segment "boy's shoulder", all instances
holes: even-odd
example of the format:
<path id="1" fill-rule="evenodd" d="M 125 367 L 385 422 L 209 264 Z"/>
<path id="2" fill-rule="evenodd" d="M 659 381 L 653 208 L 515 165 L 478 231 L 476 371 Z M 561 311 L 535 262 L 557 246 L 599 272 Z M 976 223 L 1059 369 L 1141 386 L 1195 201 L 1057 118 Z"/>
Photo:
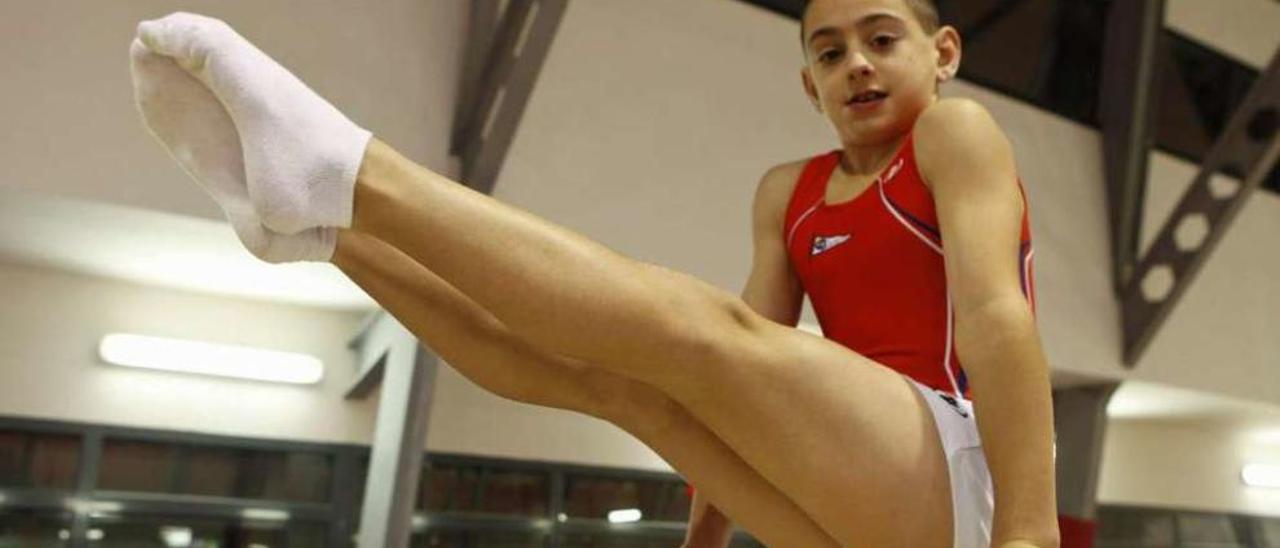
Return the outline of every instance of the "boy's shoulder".
<path id="1" fill-rule="evenodd" d="M 981 103 L 968 99 L 951 98 L 938 101 L 925 110 L 916 121 L 913 140 L 918 169 L 926 185 L 933 189 L 938 184 L 947 180 L 967 181 L 987 175 L 994 169 L 1014 169 L 1013 152 L 1009 139 L 992 115 Z"/>
<path id="2" fill-rule="evenodd" d="M 962 141 L 969 141 L 974 137 L 989 136 L 993 133 L 1003 133 L 989 110 L 979 102 L 965 98 L 947 98 L 939 100 L 925 109 L 916 120 L 913 130 L 913 137 L 916 142 L 924 141 L 931 144 L 952 145 Z"/>
<path id="3" fill-rule="evenodd" d="M 775 212 L 785 208 L 806 166 L 813 158 L 804 158 L 776 165 L 767 170 L 760 180 L 756 194 L 757 209 L 764 209 Z"/>
<path id="4" fill-rule="evenodd" d="M 793 186 L 796 182 L 808 164 L 814 158 L 810 157 L 782 163 L 774 166 L 767 170 L 762 179 L 761 184 L 765 184 L 785 186 Z"/>
<path id="5" fill-rule="evenodd" d="M 991 116 L 987 108 L 979 102 L 973 99 L 956 97 L 942 98 L 925 108 L 916 121 L 917 130 L 924 124 L 940 121 L 962 121 Z"/>

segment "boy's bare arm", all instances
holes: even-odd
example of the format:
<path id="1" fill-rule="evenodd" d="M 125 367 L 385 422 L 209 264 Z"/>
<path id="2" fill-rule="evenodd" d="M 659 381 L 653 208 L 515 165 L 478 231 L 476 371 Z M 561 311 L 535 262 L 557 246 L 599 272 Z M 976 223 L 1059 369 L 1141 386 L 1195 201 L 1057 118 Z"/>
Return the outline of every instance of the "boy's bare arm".
<path id="1" fill-rule="evenodd" d="M 778 323 L 795 326 L 798 322 L 803 296 L 801 287 L 790 267 L 783 239 L 783 226 L 786 207 L 799 172 L 800 164 L 787 164 L 772 169 L 764 176 L 757 189 L 752 212 L 753 236 L 753 260 L 751 273 L 741 295 L 744 302 L 756 312 Z M 732 538 L 733 524 L 698 491 L 694 496 L 685 546 L 689 548 L 724 548 Z"/>

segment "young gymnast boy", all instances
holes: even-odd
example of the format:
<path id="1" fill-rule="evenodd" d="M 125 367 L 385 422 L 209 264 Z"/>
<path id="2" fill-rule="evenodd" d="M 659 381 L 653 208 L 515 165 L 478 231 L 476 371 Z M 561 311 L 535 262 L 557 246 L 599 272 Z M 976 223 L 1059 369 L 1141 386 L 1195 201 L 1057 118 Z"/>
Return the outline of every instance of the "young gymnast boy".
<path id="1" fill-rule="evenodd" d="M 454 183 L 410 161 L 352 122 L 223 22 L 183 12 L 141 24 L 131 49 L 138 105 L 149 127 L 179 162 L 220 203 L 248 249 L 265 261 L 324 260 L 333 262 L 457 369 L 500 396 L 592 414 L 620 425 L 662 454 L 718 508 L 771 546 L 1052 547 L 1057 541 L 1048 369 L 1033 319 L 1027 214 L 1008 141 L 985 110 L 970 101 L 937 99 L 937 85 L 955 76 L 961 44 L 953 28 L 938 26 L 927 2 L 912 0 L 814 0 L 805 13 L 805 89 L 836 130 L 842 149 L 766 173 L 755 194 L 755 266 L 742 299 L 678 272 L 628 259 L 579 235 Z M 810 295 L 828 339 L 793 329 L 802 290 Z"/>

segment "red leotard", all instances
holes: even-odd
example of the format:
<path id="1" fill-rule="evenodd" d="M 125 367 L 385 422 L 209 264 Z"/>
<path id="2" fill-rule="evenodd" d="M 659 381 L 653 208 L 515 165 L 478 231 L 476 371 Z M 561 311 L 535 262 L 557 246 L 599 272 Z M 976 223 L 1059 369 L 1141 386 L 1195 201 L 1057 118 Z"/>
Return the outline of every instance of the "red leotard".
<path id="1" fill-rule="evenodd" d="M 851 201 L 830 205 L 825 202 L 826 185 L 841 159 L 840 149 L 814 158 L 807 163 L 793 192 L 786 216 L 784 235 L 790 262 L 813 306 L 826 337 L 934 389 L 969 396 L 968 382 L 955 354 L 952 303 L 947 291 L 942 245 L 933 199 L 917 168 L 911 135 L 875 182 Z M 1031 236 L 1024 192 L 1021 244 L 1017 259 L 1024 293 L 1035 310 Z"/>

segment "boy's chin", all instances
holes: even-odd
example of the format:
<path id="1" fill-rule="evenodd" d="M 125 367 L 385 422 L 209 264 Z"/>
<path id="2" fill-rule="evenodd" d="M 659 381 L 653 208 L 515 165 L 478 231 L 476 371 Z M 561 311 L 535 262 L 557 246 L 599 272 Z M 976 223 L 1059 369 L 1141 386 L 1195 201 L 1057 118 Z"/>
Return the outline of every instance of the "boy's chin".
<path id="1" fill-rule="evenodd" d="M 849 128 L 842 132 L 845 136 L 845 143 L 856 146 L 871 146 L 880 145 L 894 141 L 909 131 L 911 126 L 904 124 L 876 124 L 875 127 L 869 127 Z"/>

